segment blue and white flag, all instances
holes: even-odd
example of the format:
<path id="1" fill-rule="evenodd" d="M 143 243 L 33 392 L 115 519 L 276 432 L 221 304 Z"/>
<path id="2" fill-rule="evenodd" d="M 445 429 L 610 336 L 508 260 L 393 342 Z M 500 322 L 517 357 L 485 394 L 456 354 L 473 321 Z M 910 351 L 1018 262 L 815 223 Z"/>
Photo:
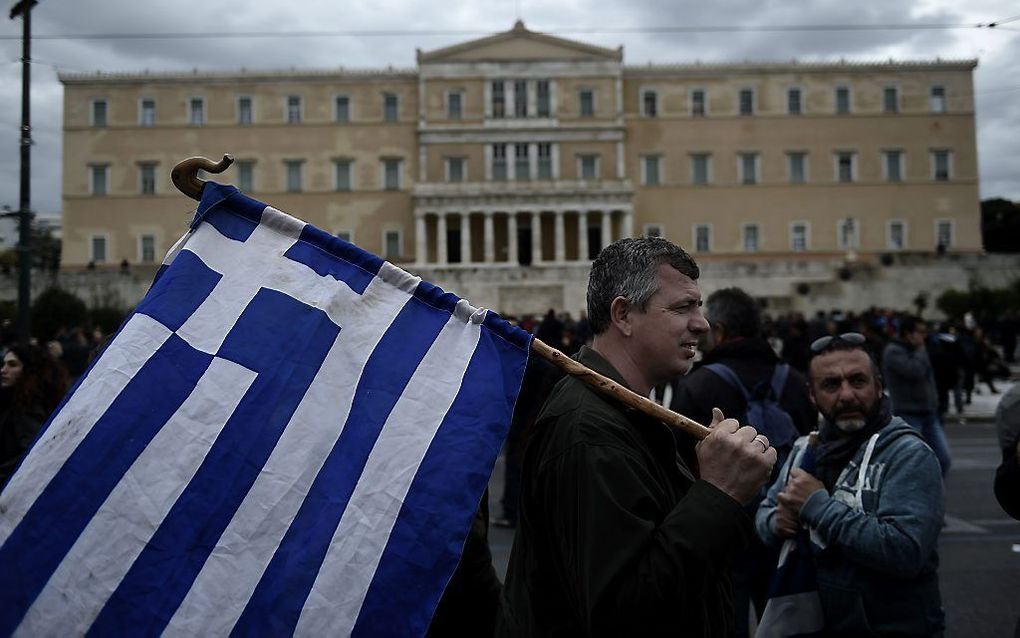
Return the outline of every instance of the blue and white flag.
<path id="1" fill-rule="evenodd" d="M 154 284 L 117 335 L 51 419 L 0 496 L 0 635 L 334 635 L 422 635 L 457 562 L 469 527 L 509 424 L 529 353 L 530 334 L 354 246 L 227 187 L 208 182 L 191 231 L 171 250 Z"/>

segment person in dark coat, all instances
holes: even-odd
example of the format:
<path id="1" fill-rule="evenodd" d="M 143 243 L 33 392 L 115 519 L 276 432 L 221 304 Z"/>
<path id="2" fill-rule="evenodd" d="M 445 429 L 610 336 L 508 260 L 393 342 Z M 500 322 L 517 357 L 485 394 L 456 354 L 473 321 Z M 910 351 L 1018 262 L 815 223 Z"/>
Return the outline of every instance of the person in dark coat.
<path id="1" fill-rule="evenodd" d="M 722 636 L 733 628 L 733 606 L 728 574 L 730 561 L 746 546 L 752 533 L 751 520 L 742 506 L 767 480 L 777 455 L 764 437 L 717 412 L 713 429 L 697 448 L 700 478 L 679 457 L 669 427 L 595 390 L 574 376 L 560 380 L 542 409 L 524 459 L 519 521 L 503 592 L 496 636 L 647 636 L 651 635 Z M 592 266 L 588 290 L 588 313 L 594 336 L 592 347 L 582 347 L 575 359 L 640 395 L 647 396 L 653 386 L 684 372 L 694 357 L 697 338 L 709 328 L 702 314 L 697 264 L 686 252 L 663 238 L 624 238 L 602 249 Z"/>
<path id="2" fill-rule="evenodd" d="M 1002 462 L 997 469 L 994 484 L 994 493 L 1002 509 L 1013 518 L 1020 520 L 1020 384 L 1015 384 L 1001 399 L 996 411 L 996 421 L 999 443 L 1002 453 Z"/>

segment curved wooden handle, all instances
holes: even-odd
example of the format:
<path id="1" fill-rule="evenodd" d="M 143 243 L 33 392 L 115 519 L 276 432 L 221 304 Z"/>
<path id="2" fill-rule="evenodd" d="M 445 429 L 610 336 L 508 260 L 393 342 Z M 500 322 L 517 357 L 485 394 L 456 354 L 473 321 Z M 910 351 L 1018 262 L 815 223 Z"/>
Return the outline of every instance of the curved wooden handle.
<path id="1" fill-rule="evenodd" d="M 608 395 L 656 419 L 690 434 L 699 440 L 704 439 L 712 430 L 689 418 L 674 412 L 622 386 L 601 374 L 568 357 L 563 353 L 536 338 L 532 342 L 532 349 L 538 354 L 569 374 L 578 378 L 598 391 Z"/>
<path id="2" fill-rule="evenodd" d="M 221 173 L 229 167 L 234 161 L 233 156 L 229 154 L 224 154 L 222 160 L 215 162 L 205 157 L 197 156 L 188 158 L 178 163 L 171 171 L 171 177 L 173 184 L 183 193 L 194 200 L 201 200 L 202 190 L 206 182 L 197 177 L 198 171 L 202 170 L 216 174 Z"/>

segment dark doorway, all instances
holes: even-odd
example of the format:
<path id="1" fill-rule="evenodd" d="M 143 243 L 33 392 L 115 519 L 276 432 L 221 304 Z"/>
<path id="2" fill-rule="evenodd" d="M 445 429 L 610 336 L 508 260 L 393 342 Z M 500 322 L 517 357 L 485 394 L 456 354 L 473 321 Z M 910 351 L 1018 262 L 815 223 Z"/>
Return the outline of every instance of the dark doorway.
<path id="1" fill-rule="evenodd" d="M 587 227 L 588 245 L 588 251 L 587 260 L 594 260 L 597 256 L 602 248 L 601 243 L 601 228 L 597 227 Z"/>
<path id="2" fill-rule="evenodd" d="M 448 263 L 462 263 L 463 261 L 461 251 L 461 231 L 458 229 L 447 229 L 447 245 Z"/>
<path id="3" fill-rule="evenodd" d="M 521 228 L 519 227 L 517 231 L 518 253 L 518 263 L 526 266 L 532 264 L 532 237 L 530 227 Z"/>

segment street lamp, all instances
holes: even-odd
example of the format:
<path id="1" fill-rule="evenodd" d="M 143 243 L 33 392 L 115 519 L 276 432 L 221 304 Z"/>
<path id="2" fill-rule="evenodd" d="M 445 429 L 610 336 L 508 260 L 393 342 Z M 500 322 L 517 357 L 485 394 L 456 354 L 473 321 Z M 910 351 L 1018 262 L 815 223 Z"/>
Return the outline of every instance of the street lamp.
<path id="1" fill-rule="evenodd" d="M 31 271 L 30 153 L 31 142 L 30 108 L 30 73 L 31 9 L 38 4 L 38 0 L 20 0 L 10 10 L 10 20 L 20 16 L 23 20 L 22 91 L 22 118 L 20 144 L 20 186 L 18 262 L 19 270 L 17 331 L 21 339 L 28 341 L 30 337 Z"/>

